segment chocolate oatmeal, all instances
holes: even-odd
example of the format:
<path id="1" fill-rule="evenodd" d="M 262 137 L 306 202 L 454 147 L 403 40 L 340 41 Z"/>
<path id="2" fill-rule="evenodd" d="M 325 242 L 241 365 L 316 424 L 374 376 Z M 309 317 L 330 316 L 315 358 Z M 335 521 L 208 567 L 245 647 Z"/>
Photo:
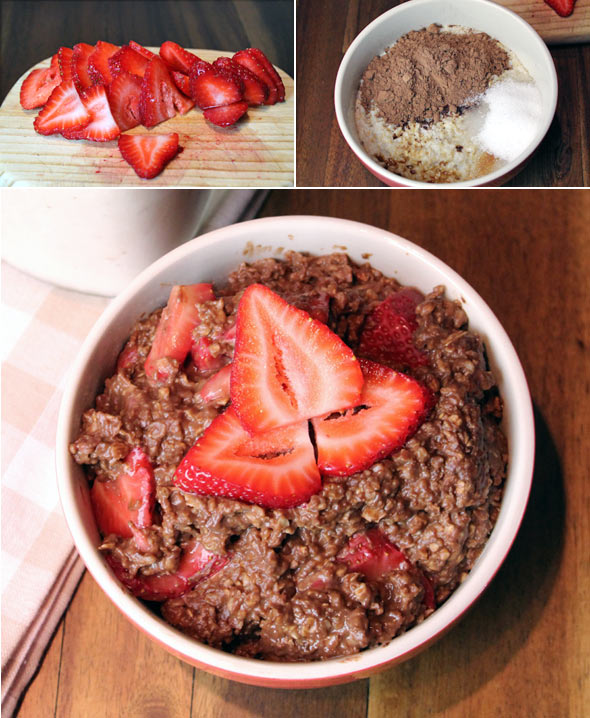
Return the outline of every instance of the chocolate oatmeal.
<path id="1" fill-rule="evenodd" d="M 436 287 L 425 298 L 366 264 L 356 265 L 344 253 L 318 257 L 289 252 L 283 260 L 265 259 L 238 267 L 212 298 L 199 302 L 199 318 L 188 359 L 159 361 L 157 381 L 147 376 L 145 366 L 163 313 L 160 309 L 138 320 L 120 356 L 117 369 L 84 417 L 80 435 L 70 447 L 73 458 L 85 467 L 95 495 L 108 493 L 122 476 L 132 474 L 137 488 L 152 475 L 156 491 L 148 522 L 136 503 L 131 507 L 140 517 L 120 531 L 104 532 L 101 547 L 116 575 L 138 596 L 146 600 L 171 624 L 201 642 L 239 655 L 277 661 L 308 661 L 352 654 L 385 643 L 427 617 L 454 591 L 473 565 L 494 526 L 500 506 L 507 459 L 506 440 L 500 428 L 502 405 L 480 336 L 469 330 L 467 317 L 459 303 L 446 300 L 443 287 Z M 224 410 L 230 398 L 223 380 L 234 357 L 236 311 L 245 288 L 259 283 L 324 322 L 359 356 L 367 352 L 377 319 L 391 296 L 403 296 L 412 316 L 399 327 L 411 327 L 402 353 L 382 353 L 377 360 L 409 375 L 426 389 L 431 400 L 418 428 L 401 447 L 364 470 L 345 476 L 322 476 L 321 488 L 304 503 L 288 508 L 270 508 L 230 498 L 189 493 L 177 487 L 174 475 L 192 445 Z M 97 511 L 98 526 L 112 526 L 111 517 Z"/>

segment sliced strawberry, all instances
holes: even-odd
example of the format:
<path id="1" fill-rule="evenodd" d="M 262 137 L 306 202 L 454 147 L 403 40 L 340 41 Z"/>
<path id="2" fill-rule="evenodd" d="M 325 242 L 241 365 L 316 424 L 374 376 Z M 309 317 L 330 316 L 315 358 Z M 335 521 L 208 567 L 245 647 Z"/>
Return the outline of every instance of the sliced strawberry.
<path id="1" fill-rule="evenodd" d="M 319 469 L 323 475 L 336 476 L 347 476 L 368 468 L 403 445 L 409 436 L 414 433 L 422 421 L 429 405 L 429 393 L 415 380 L 390 368 L 361 359 L 360 364 L 365 381 L 357 406 L 342 412 L 328 414 L 312 420 L 317 448 Z"/>
<path id="2" fill-rule="evenodd" d="M 89 72 L 88 65 L 90 56 L 94 50 L 94 46 L 84 43 L 74 45 L 72 57 L 72 76 L 77 88 L 80 92 L 91 87 L 94 84 Z"/>
<path id="3" fill-rule="evenodd" d="M 177 110 L 180 114 L 185 114 L 194 106 L 194 102 L 182 94 L 174 83 L 163 60 L 156 55 L 149 63 L 146 69 L 143 81 L 140 105 L 142 124 L 148 127 L 154 126 L 176 115 Z"/>
<path id="4" fill-rule="evenodd" d="M 20 103 L 23 108 L 27 110 L 34 109 L 42 106 L 46 103 L 53 91 L 61 82 L 61 76 L 58 67 L 52 66 L 48 68 L 34 70 L 26 77 L 21 86 L 20 93 Z"/>
<path id="5" fill-rule="evenodd" d="M 205 109 L 203 115 L 208 121 L 217 126 L 223 127 L 227 127 L 236 123 L 241 117 L 245 115 L 249 107 L 248 102 L 243 101 L 220 107 L 216 107 Z"/>
<path id="6" fill-rule="evenodd" d="M 100 142 L 104 142 L 112 140 L 116 138 L 120 135 L 120 130 L 112 115 L 107 96 L 106 89 L 103 85 L 94 85 L 83 93 L 81 97 L 83 103 L 91 116 L 91 121 L 84 128 L 75 128 L 62 131 L 62 135 L 68 139 L 82 139 Z"/>
<path id="7" fill-rule="evenodd" d="M 171 76 L 175 84 L 180 91 L 188 97 L 190 97 L 190 80 L 189 76 L 183 73 L 176 71 L 171 71 Z"/>
<path id="8" fill-rule="evenodd" d="M 224 405 L 228 403 L 230 398 L 230 386 L 231 364 L 225 366 L 208 379 L 199 392 L 200 397 L 205 404 L 214 403 L 217 405 Z"/>
<path id="9" fill-rule="evenodd" d="M 278 89 L 272 77 L 258 59 L 251 53 L 247 50 L 241 50 L 233 56 L 234 61 L 243 66 L 256 76 L 262 82 L 268 87 L 269 94 L 264 104 L 269 105 L 275 104 L 278 100 Z"/>
<path id="10" fill-rule="evenodd" d="M 191 67 L 195 62 L 200 60 L 199 57 L 189 52 L 176 43 L 171 41 L 165 41 L 160 48 L 160 55 L 172 71 L 175 70 L 188 75 Z"/>
<path id="11" fill-rule="evenodd" d="M 393 365 L 397 368 L 413 368 L 427 364 L 428 360 L 427 356 L 416 348 L 413 341 L 413 334 L 417 325 L 415 315 L 415 307 L 418 302 L 414 303 L 418 296 L 413 297 L 408 291 L 404 290 L 386 298 L 367 316 L 359 343 L 358 354 L 376 361 Z"/>
<path id="12" fill-rule="evenodd" d="M 73 80 L 72 64 L 73 50 L 67 47 L 60 47 L 57 54 L 58 58 L 58 64 L 60 71 L 62 81 L 68 81 Z"/>
<path id="13" fill-rule="evenodd" d="M 225 364 L 225 359 L 223 355 L 213 355 L 210 348 L 214 342 L 208 337 L 200 337 L 196 343 L 191 348 L 191 354 L 194 364 L 200 371 L 205 372 L 220 369 Z"/>
<path id="14" fill-rule="evenodd" d="M 209 63 L 200 59 L 192 65 L 190 69 L 189 76 L 189 88 L 193 78 L 198 77 L 208 71 L 212 70 L 213 66 Z"/>
<path id="15" fill-rule="evenodd" d="M 56 53 L 52 56 L 50 65 L 51 67 L 55 67 L 59 70 L 59 60 L 58 53 Z"/>
<path id="16" fill-rule="evenodd" d="M 242 100 L 243 86 L 240 81 L 238 82 L 234 76 L 222 71 L 212 69 L 201 74 L 191 73 L 191 83 L 190 87 L 191 91 L 191 96 L 196 102 L 201 109 L 205 109 L 238 103 Z"/>
<path id="17" fill-rule="evenodd" d="M 109 69 L 112 77 L 115 78 L 123 71 L 137 76 L 143 79 L 149 60 L 127 45 L 122 47 L 108 59 Z"/>
<path id="18" fill-rule="evenodd" d="M 243 93 L 243 99 L 251 105 L 260 105 L 264 103 L 268 97 L 269 90 L 266 84 L 264 83 L 249 70 L 244 66 L 238 63 L 231 58 L 225 57 L 219 57 L 213 62 L 213 67 L 228 72 L 239 79 L 243 84 L 244 88 Z"/>
<path id="19" fill-rule="evenodd" d="M 287 302 L 308 313 L 313 318 L 327 325 L 329 318 L 330 295 L 325 292 L 318 292 L 300 293 L 288 292 L 281 295 Z"/>
<path id="20" fill-rule="evenodd" d="M 574 8 L 575 0 L 545 0 L 546 3 L 558 14 L 563 17 L 566 17 L 572 14 Z"/>
<path id="21" fill-rule="evenodd" d="M 98 41 L 95 46 L 94 50 L 89 57 L 88 62 L 88 69 L 89 75 L 95 84 L 101 84 L 108 85 L 114 79 L 109 68 L 108 59 L 118 51 L 119 47 L 110 43 L 102 41 Z"/>
<path id="22" fill-rule="evenodd" d="M 266 55 L 258 48 L 250 48 L 246 51 L 254 56 L 264 68 L 272 79 L 277 89 L 277 101 L 282 103 L 285 99 L 285 88 L 280 76 Z"/>
<path id="23" fill-rule="evenodd" d="M 142 78 L 127 72 L 121 71 L 107 88 L 107 93 L 111 110 L 113 117 L 122 133 L 123 132 L 139 125 L 141 120 L 140 107 L 140 102 L 142 83 Z"/>
<path id="24" fill-rule="evenodd" d="M 128 44 L 130 48 L 137 52 L 147 59 L 150 60 L 158 55 L 156 54 L 131 39 Z"/>
<path id="25" fill-rule="evenodd" d="M 139 177 L 146 179 L 151 179 L 159 174 L 170 160 L 174 158 L 179 151 L 179 138 L 177 133 L 167 134 L 137 135 L 120 135 L 118 146 L 123 157 L 132 167 Z"/>
<path id="26" fill-rule="evenodd" d="M 63 82 L 55 88 L 34 122 L 34 128 L 38 133 L 48 135 L 62 132 L 75 127 L 84 127 L 90 122 L 91 116 L 77 92 L 74 81 Z"/>
<path id="27" fill-rule="evenodd" d="M 153 524 L 153 511 L 155 500 L 155 482 L 153 468 L 147 456 L 141 448 L 134 448 L 125 459 L 125 469 L 113 480 L 103 481 L 96 477 L 90 493 L 91 502 L 99 530 L 105 536 L 112 534 L 129 538 L 134 535 L 128 523 L 131 522 L 141 529 Z"/>
<path id="28" fill-rule="evenodd" d="M 264 431 L 359 404 L 363 378 L 359 364 L 349 347 L 324 324 L 311 318 L 309 314 L 294 307 L 263 285 L 253 284 L 246 289 L 238 305 L 235 354 L 232 366 L 231 387 L 232 403 L 244 426 L 251 432 Z"/>
<path id="29" fill-rule="evenodd" d="M 174 482 L 181 490 L 202 495 L 223 496 L 271 508 L 284 508 L 302 504 L 321 489 L 321 481 L 309 435 L 307 421 L 260 434 L 250 435 L 243 428 L 234 410 L 230 407 L 215 419 L 185 456 L 175 473 Z"/>
<path id="30" fill-rule="evenodd" d="M 176 285 L 172 288 L 167 305 L 164 309 L 160 318 L 152 345 L 144 366 L 146 376 L 153 380 L 165 380 L 168 376 L 167 362 L 162 362 L 163 367 L 159 370 L 158 365 L 161 359 L 172 359 L 183 362 L 187 356 L 193 342 L 192 333 L 200 321 L 198 305 L 206 301 L 210 301 L 215 299 L 211 284 Z M 136 135 L 126 137 L 141 137 Z"/>
<path id="31" fill-rule="evenodd" d="M 135 596 L 150 601 L 161 601 L 180 596 L 192 589 L 196 584 L 211 577 L 225 566 L 230 560 L 229 556 L 222 556 L 213 553 L 204 548 L 195 538 L 187 543 L 182 552 L 177 571 L 172 574 L 165 574 L 146 576 L 138 573 L 134 576 L 126 569 L 110 554 L 106 556 L 106 560 L 120 582 L 124 584 Z"/>

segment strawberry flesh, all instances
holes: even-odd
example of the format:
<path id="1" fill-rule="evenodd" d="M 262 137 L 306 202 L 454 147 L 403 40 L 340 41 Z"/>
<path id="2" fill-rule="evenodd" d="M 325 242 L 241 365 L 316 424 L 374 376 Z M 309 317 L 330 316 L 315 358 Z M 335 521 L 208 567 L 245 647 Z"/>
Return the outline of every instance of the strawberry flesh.
<path id="1" fill-rule="evenodd" d="M 206 120 L 219 127 L 227 127 L 236 123 L 239 119 L 245 115 L 249 107 L 248 102 L 243 101 L 224 106 L 205 109 L 203 114 Z"/>
<path id="2" fill-rule="evenodd" d="M 317 448 L 318 465 L 322 474 L 330 476 L 346 476 L 365 470 L 403 445 L 410 435 L 415 432 L 424 418 L 429 405 L 429 394 L 418 382 L 408 376 L 381 365 L 362 359 L 360 365 L 365 379 L 358 406 L 342 412 L 335 412 L 312 420 Z"/>
<path id="3" fill-rule="evenodd" d="M 61 82 L 61 76 L 57 66 L 53 66 L 43 69 L 35 69 L 26 77 L 21 86 L 20 93 L 20 103 L 23 108 L 27 110 L 34 109 L 42 106 L 46 103 L 53 91 Z"/>
<path id="4" fill-rule="evenodd" d="M 254 432 L 263 431 L 358 405 L 363 383 L 363 376 L 358 362 L 350 348 L 324 324 L 311 318 L 309 314 L 290 305 L 266 286 L 255 283 L 246 289 L 238 306 L 236 326 L 236 344 L 231 379 L 231 397 L 234 408 L 247 430 Z"/>
<path id="5" fill-rule="evenodd" d="M 230 397 L 230 386 L 231 364 L 225 366 L 207 380 L 199 392 L 201 398 L 205 404 L 215 403 L 217 406 L 228 404 Z"/>
<path id="6" fill-rule="evenodd" d="M 167 41 L 160 46 L 160 55 L 171 70 L 178 71 L 188 75 L 192 66 L 195 62 L 200 61 L 199 57 L 189 52 L 175 42 Z"/>
<path id="7" fill-rule="evenodd" d="M 73 76 L 72 65 L 73 49 L 66 47 L 60 47 L 57 53 L 59 70 L 63 81 L 69 81 L 74 79 Z"/>
<path id="8" fill-rule="evenodd" d="M 137 52 L 148 60 L 150 60 L 157 56 L 157 55 L 143 46 L 136 42 L 131 39 L 128 44 L 130 48 Z"/>
<path id="9" fill-rule="evenodd" d="M 140 105 L 142 82 L 141 78 L 122 70 L 107 88 L 109 103 L 113 117 L 121 132 L 131 129 L 139 125 L 141 120 Z"/>
<path id="10" fill-rule="evenodd" d="M 199 304 L 216 299 L 211 284 L 202 283 L 193 285 L 177 285 L 172 288 L 167 305 L 164 309 L 160 318 L 152 345 L 144 366 L 146 376 L 153 381 L 165 381 L 170 377 L 169 363 L 161 360 L 172 359 L 180 363 L 185 360 L 191 348 L 193 341 L 192 333 L 200 321 Z"/>
<path id="11" fill-rule="evenodd" d="M 175 85 L 163 60 L 157 55 L 149 62 L 144 74 L 140 104 L 142 124 L 147 127 L 151 127 L 175 116 L 177 111 L 181 114 L 185 114 L 194 106 L 194 102 L 182 94 Z"/>
<path id="12" fill-rule="evenodd" d="M 112 115 L 107 96 L 106 89 L 103 85 L 95 85 L 83 93 L 81 97 L 83 103 L 91 116 L 90 122 L 84 128 L 75 128 L 63 131 L 62 135 L 68 139 L 82 139 L 100 142 L 104 142 L 112 140 L 116 138 L 120 135 L 120 130 Z"/>
<path id="13" fill-rule="evenodd" d="M 84 43 L 74 45 L 71 63 L 72 63 L 72 76 L 77 88 L 80 92 L 89 88 L 94 84 L 89 72 L 88 66 L 89 58 L 94 50 L 94 46 Z"/>
<path id="14" fill-rule="evenodd" d="M 122 47 L 108 59 L 109 69 L 112 77 L 115 78 L 123 71 L 137 76 L 143 79 L 149 60 L 145 57 L 127 45 Z"/>
<path id="15" fill-rule="evenodd" d="M 189 76 L 183 73 L 176 71 L 172 70 L 170 73 L 173 80 L 178 89 L 185 95 L 190 98 L 190 80 Z"/>
<path id="16" fill-rule="evenodd" d="M 119 150 L 124 159 L 134 170 L 141 179 L 151 179 L 159 174 L 164 168 L 180 151 L 178 134 L 173 132 L 168 134 L 134 135 L 120 135 L 118 144 Z"/>
<path id="17" fill-rule="evenodd" d="M 124 537 L 134 537 L 129 522 L 140 528 L 149 527 L 153 522 L 153 511 L 155 500 L 155 482 L 153 468 L 148 458 L 141 448 L 135 448 L 126 457 L 123 470 L 114 480 L 102 481 L 96 477 L 90 493 L 91 502 L 98 527 L 103 536 L 114 534 Z"/>
<path id="18" fill-rule="evenodd" d="M 545 0 L 546 3 L 558 14 L 563 17 L 566 17 L 572 14 L 574 9 L 575 0 Z"/>
<path id="19" fill-rule="evenodd" d="M 48 135 L 62 132 L 75 127 L 85 127 L 91 120 L 91 115 L 83 103 L 76 89 L 74 82 L 70 80 L 59 85 L 53 90 L 45 105 L 34 121 L 34 128 L 38 133 Z"/>
<path id="20" fill-rule="evenodd" d="M 206 372 L 219 369 L 224 366 L 225 360 L 223 355 L 216 355 L 211 352 L 211 346 L 215 343 L 207 336 L 199 338 L 197 342 L 193 344 L 190 350 L 193 362 L 199 371 Z"/>
<path id="21" fill-rule="evenodd" d="M 277 101 L 281 102 L 285 101 L 285 87 L 278 73 L 266 55 L 258 48 L 250 48 L 246 51 L 256 58 L 261 65 L 262 65 L 273 81 L 277 89 Z"/>
<path id="22" fill-rule="evenodd" d="M 114 79 L 111 73 L 108 62 L 109 58 L 119 50 L 119 47 L 110 43 L 102 41 L 97 41 L 94 51 L 90 55 L 88 61 L 88 69 L 89 75 L 95 84 L 101 84 L 108 85 Z"/>
<path id="23" fill-rule="evenodd" d="M 251 435 L 244 430 L 235 411 L 230 407 L 222 414 L 218 415 L 182 460 L 174 476 L 174 484 L 184 491 L 197 494 L 230 498 L 271 508 L 286 508 L 302 504 L 321 489 L 321 479 L 315 460 L 313 447 L 309 435 L 307 422 L 301 422 L 260 434 Z"/>
<path id="24" fill-rule="evenodd" d="M 233 60 L 243 66 L 258 78 L 268 89 L 268 97 L 263 104 L 272 105 L 278 101 L 278 89 L 272 77 L 258 59 L 251 53 L 247 50 L 242 50 L 233 55 Z"/>
<path id="25" fill-rule="evenodd" d="M 227 72 L 218 70 L 211 69 L 201 74 L 191 72 L 190 76 L 191 80 L 190 90 L 192 98 L 201 109 L 205 109 L 238 103 L 242 101 L 243 93 L 243 85 L 237 77 Z"/>

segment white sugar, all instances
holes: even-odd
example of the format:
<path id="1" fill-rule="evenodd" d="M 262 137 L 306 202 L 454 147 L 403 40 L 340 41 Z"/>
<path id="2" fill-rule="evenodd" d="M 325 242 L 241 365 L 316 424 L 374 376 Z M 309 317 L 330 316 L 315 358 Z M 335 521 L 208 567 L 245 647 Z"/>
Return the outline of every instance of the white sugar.
<path id="1" fill-rule="evenodd" d="M 508 162 L 513 160 L 527 148 L 533 140 L 540 126 L 542 115 L 542 99 L 538 87 L 533 83 L 504 79 L 495 83 L 482 95 L 480 108 L 483 114 L 483 121 L 475 139 L 483 149 L 493 155 Z"/>

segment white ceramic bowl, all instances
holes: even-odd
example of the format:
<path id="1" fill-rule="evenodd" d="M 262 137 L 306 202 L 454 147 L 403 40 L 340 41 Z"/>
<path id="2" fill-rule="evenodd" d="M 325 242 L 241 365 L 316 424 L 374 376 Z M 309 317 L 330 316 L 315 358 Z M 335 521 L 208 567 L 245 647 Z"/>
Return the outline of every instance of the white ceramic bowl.
<path id="1" fill-rule="evenodd" d="M 449 267 L 421 248 L 387 231 L 351 221 L 318 217 L 286 216 L 250 221 L 211 232 L 168 253 L 145 270 L 111 304 L 90 333 L 71 372 L 59 416 L 56 455 L 58 482 L 64 513 L 79 552 L 93 577 L 118 608 L 139 628 L 171 652 L 197 667 L 239 681 L 260 685 L 297 688 L 336 684 L 364 677 L 411 656 L 437 638 L 457 620 L 481 594 L 503 562 L 517 532 L 525 508 L 531 483 L 534 453 L 534 431 L 531 401 L 522 367 L 507 334 L 483 299 Z M 99 536 L 91 510 L 87 482 L 82 468 L 73 462 L 67 446 L 77 436 L 83 411 L 91 406 L 106 377 L 113 373 L 116 359 L 137 317 L 166 303 L 171 284 L 211 281 L 223 284 L 229 272 L 245 260 L 281 255 L 287 248 L 320 254 L 345 249 L 353 259 L 362 263 L 368 255 L 372 264 L 387 274 L 427 292 L 440 283 L 446 285 L 448 296 L 463 301 L 471 326 L 483 336 L 505 405 L 504 429 L 509 440 L 510 462 L 504 498 L 498 521 L 485 548 L 466 580 L 433 615 L 383 647 L 369 649 L 355 656 L 318 662 L 290 664 L 241 658 L 204 645 L 184 635 L 154 615 L 151 611 L 118 583 L 98 551 Z"/>
<path id="2" fill-rule="evenodd" d="M 550 128 L 557 104 L 557 77 L 553 61 L 545 43 L 531 26 L 515 13 L 489 0 L 411 0 L 388 11 L 374 20 L 353 41 L 342 60 L 336 79 L 334 97 L 336 116 L 341 131 L 351 149 L 368 170 L 389 186 L 416 187 L 441 187 L 458 188 L 502 184 L 520 171 Z M 364 150 L 357 133 L 354 118 L 355 101 L 361 77 L 372 59 L 383 52 L 405 33 L 426 27 L 432 23 L 460 25 L 486 33 L 514 51 L 537 85 L 542 97 L 543 116 L 534 139 L 520 155 L 494 172 L 472 180 L 445 184 L 430 183 L 409 179 L 388 171 Z"/>

